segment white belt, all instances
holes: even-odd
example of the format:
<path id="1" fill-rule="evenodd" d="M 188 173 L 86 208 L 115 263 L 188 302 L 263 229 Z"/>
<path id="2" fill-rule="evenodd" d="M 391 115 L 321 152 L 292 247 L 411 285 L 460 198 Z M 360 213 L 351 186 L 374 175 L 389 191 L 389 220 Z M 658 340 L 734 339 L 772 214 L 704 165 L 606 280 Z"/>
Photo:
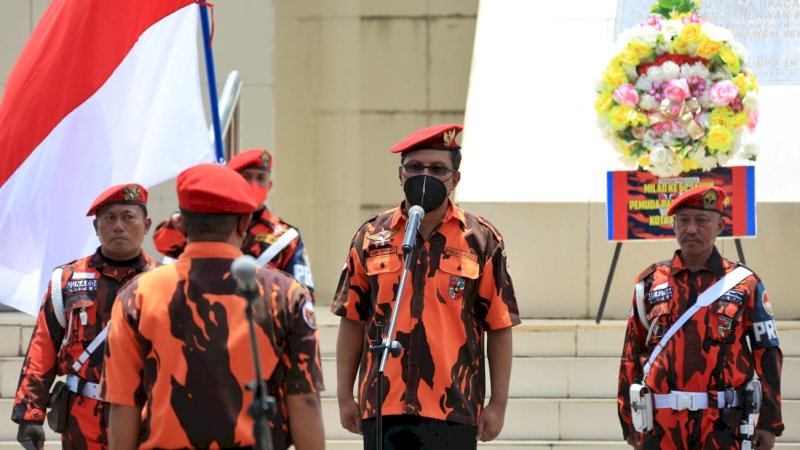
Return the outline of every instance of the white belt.
<path id="1" fill-rule="evenodd" d="M 100 395 L 100 383 L 83 382 L 83 387 L 79 393 L 78 387 L 83 380 L 74 374 L 71 374 L 66 376 L 66 384 L 70 391 L 79 395 L 101 401 L 104 401 Z"/>
<path id="2" fill-rule="evenodd" d="M 668 394 L 654 394 L 654 398 L 655 408 L 660 409 L 670 408 L 677 411 L 682 410 L 696 410 L 709 408 L 708 400 L 709 394 L 705 392 L 695 392 L 673 391 Z M 731 403 L 726 403 L 725 391 L 721 391 L 717 393 L 717 403 L 716 407 L 721 409 L 727 406 L 739 406 L 741 403 L 741 398 L 737 391 L 728 391 L 734 393 Z"/>

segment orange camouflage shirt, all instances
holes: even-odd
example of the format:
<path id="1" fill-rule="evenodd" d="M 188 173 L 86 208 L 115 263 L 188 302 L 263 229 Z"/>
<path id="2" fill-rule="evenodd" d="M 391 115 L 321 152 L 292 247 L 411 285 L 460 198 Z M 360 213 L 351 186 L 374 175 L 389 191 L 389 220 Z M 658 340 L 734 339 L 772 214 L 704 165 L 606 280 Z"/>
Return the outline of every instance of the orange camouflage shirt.
<path id="1" fill-rule="evenodd" d="M 396 339 L 404 346 L 401 356 L 388 358 L 385 373 L 383 415 L 407 414 L 474 425 L 483 406 L 485 390 L 484 332 L 510 327 L 520 323 L 517 303 L 507 265 L 503 240 L 499 232 L 486 220 L 457 208 L 448 199 L 449 205 L 442 223 L 427 241 L 418 240 L 411 269 L 405 287 L 396 325 Z M 365 419 L 376 415 L 377 364 L 381 358 L 368 351 L 369 340 L 377 339 L 376 327 L 379 321 L 388 327 L 403 265 L 402 245 L 407 217 L 399 207 L 373 217 L 358 230 L 353 240 L 331 309 L 337 315 L 359 321 L 368 321 L 359 374 L 359 404 Z"/>
<path id="2" fill-rule="evenodd" d="M 12 412 L 12 421 L 31 421 L 43 423 L 51 385 L 57 375 L 75 374 L 87 382 L 99 382 L 103 366 L 103 347 L 102 343 L 76 374 L 72 367 L 86 348 L 103 329 L 111 316 L 111 311 L 117 292 L 121 286 L 138 274 L 156 267 L 159 263 L 142 252 L 137 260 L 131 265 L 114 265 L 103 257 L 99 248 L 94 254 L 63 265 L 61 288 L 68 331 L 59 324 L 54 311 L 51 294 L 53 287 L 49 284 L 35 324 L 27 352 L 24 359 Z"/>
<path id="3" fill-rule="evenodd" d="M 246 300 L 235 293 L 237 284 L 230 272 L 231 262 L 243 253 L 227 243 L 199 242 L 189 244 L 176 263 L 164 266 L 138 278 L 119 293 L 119 300 L 112 313 L 112 323 L 106 347 L 106 365 L 103 382 L 104 396 L 109 403 L 142 407 L 142 429 L 140 433 L 140 448 L 224 448 L 253 445 L 253 419 L 246 414 L 254 395 L 244 387 L 255 378 L 245 309 Z M 257 278 L 265 292 L 262 300 L 255 303 L 254 316 L 262 373 L 269 376 L 269 391 L 278 400 L 279 414 L 272 421 L 274 448 L 279 450 L 291 446 L 285 400 L 286 395 L 316 393 L 323 389 L 317 330 L 313 317 L 313 306 L 307 289 L 281 271 L 259 266 Z"/>
<path id="4" fill-rule="evenodd" d="M 780 435 L 784 428 L 781 417 L 780 378 L 782 359 L 771 306 L 762 282 L 757 276 L 751 275 L 690 318 L 672 338 L 654 362 L 646 384 L 655 394 L 665 394 L 671 391 L 708 392 L 715 405 L 717 392 L 742 387 L 757 373 L 762 383 L 763 400 L 757 427 Z M 697 299 L 700 294 L 739 265 L 723 258 L 715 248 L 704 269 L 692 273 L 684 266 L 678 249 L 672 260 L 654 264 L 639 275 L 636 281 L 644 283 L 646 318 L 651 324 L 652 330 L 648 341 L 648 331 L 641 322 L 635 299 L 628 323 L 620 369 L 618 400 L 619 415 L 625 438 L 633 431 L 629 397 L 630 384 L 641 381 L 642 369 L 650 354 L 670 327 Z M 736 430 L 742 415 L 741 410 L 725 411 L 715 407 L 696 411 L 664 409 L 656 409 L 654 416 L 655 429 L 645 437 L 645 442 L 654 441 L 663 448 L 740 448 L 731 430 Z M 690 443 L 708 445 L 712 447 L 696 447 Z"/>
<path id="5" fill-rule="evenodd" d="M 242 246 L 242 252 L 257 258 L 269 248 L 282 235 L 292 227 L 277 216 L 273 215 L 265 206 L 254 212 Z M 313 279 L 307 252 L 302 236 L 298 235 L 272 258 L 266 265 L 289 273 L 313 292 L 314 288 Z M 152 237 L 157 250 L 166 256 L 172 258 L 178 258 L 186 246 L 186 236 L 177 229 L 171 220 L 166 220 L 159 223 Z"/>

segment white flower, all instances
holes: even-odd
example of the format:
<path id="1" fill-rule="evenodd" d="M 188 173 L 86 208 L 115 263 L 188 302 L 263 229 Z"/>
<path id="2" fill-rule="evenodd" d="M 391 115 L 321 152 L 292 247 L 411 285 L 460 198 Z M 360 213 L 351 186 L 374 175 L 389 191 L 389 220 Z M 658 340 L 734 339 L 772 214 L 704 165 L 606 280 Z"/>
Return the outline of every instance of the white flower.
<path id="1" fill-rule="evenodd" d="M 735 135 L 734 140 L 731 147 L 729 151 L 730 154 L 734 154 L 741 149 L 742 145 L 744 129 L 745 128 L 741 127 L 735 130 Z"/>
<path id="2" fill-rule="evenodd" d="M 623 155 L 619 157 L 619 160 L 628 167 L 636 167 L 638 164 L 638 158 L 629 155 L 627 156 Z"/>
<path id="3" fill-rule="evenodd" d="M 705 156 L 707 157 L 703 157 L 700 161 L 701 167 L 703 171 L 709 171 L 713 169 L 717 166 L 717 158 L 714 156 Z"/>
<path id="4" fill-rule="evenodd" d="M 648 94 L 645 94 L 640 96 L 639 108 L 644 111 L 651 111 L 656 110 L 660 106 L 660 102 L 659 102 L 652 96 Z"/>
<path id="5" fill-rule="evenodd" d="M 758 144 L 752 143 L 748 143 L 744 148 L 742 152 L 742 157 L 746 159 L 752 160 L 754 161 L 759 154 L 760 150 Z"/>
<path id="6" fill-rule="evenodd" d="M 695 120 L 703 129 L 707 129 L 709 128 L 710 120 L 710 113 L 708 112 L 703 112 L 696 117 Z"/>
<path id="7" fill-rule="evenodd" d="M 757 94 L 753 91 L 749 91 L 745 96 L 742 101 L 745 108 L 752 110 L 758 110 L 759 106 Z"/>
<path id="8" fill-rule="evenodd" d="M 680 20 L 662 20 L 662 34 L 667 42 L 671 41 L 673 37 L 677 36 L 682 30 L 684 26 L 683 22 Z"/>
<path id="9" fill-rule="evenodd" d="M 717 159 L 720 166 L 722 166 L 728 163 L 732 157 L 732 155 L 728 152 L 717 152 Z"/>
<path id="10" fill-rule="evenodd" d="M 729 29 L 722 27 L 710 23 L 706 23 L 701 26 L 702 31 L 712 40 L 721 42 L 726 41 L 731 41 L 734 39 L 733 34 Z"/>
<path id="11" fill-rule="evenodd" d="M 651 171 L 658 176 L 672 176 L 677 175 L 681 172 L 682 164 L 677 159 L 673 152 L 668 148 L 658 144 L 650 153 L 650 159 Z"/>
<path id="12" fill-rule="evenodd" d="M 680 78 L 680 67 L 675 63 L 671 61 L 668 61 L 662 64 L 661 69 L 663 72 L 664 81 Z"/>
<path id="13" fill-rule="evenodd" d="M 741 43 L 734 41 L 733 42 L 729 42 L 729 43 L 731 47 L 734 51 L 741 59 L 746 60 L 748 59 L 748 53 L 745 47 Z"/>

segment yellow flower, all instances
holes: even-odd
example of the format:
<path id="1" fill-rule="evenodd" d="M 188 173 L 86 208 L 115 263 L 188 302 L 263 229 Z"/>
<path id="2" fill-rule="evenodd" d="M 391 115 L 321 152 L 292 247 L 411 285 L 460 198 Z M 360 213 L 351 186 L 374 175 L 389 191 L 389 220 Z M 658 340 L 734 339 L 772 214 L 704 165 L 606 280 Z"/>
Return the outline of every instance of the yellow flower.
<path id="1" fill-rule="evenodd" d="M 676 38 L 672 44 L 672 52 L 678 54 L 684 55 L 689 53 L 689 46 L 688 42 L 680 38 Z"/>
<path id="2" fill-rule="evenodd" d="M 758 92 L 759 90 L 759 85 L 756 78 L 755 74 L 751 72 L 748 75 L 749 80 L 755 91 Z"/>
<path id="3" fill-rule="evenodd" d="M 738 127 L 743 126 L 748 124 L 748 116 L 746 112 L 742 111 L 734 115 L 732 119 L 733 127 Z"/>
<path id="4" fill-rule="evenodd" d="M 628 44 L 627 48 L 636 54 L 640 61 L 643 59 L 647 59 L 651 57 L 653 53 L 653 49 L 648 45 L 644 43 L 637 41 L 633 41 Z"/>
<path id="5" fill-rule="evenodd" d="M 602 115 L 609 111 L 613 104 L 613 96 L 611 91 L 606 90 L 601 93 L 595 103 L 595 109 L 598 115 Z"/>
<path id="6" fill-rule="evenodd" d="M 706 146 L 713 153 L 717 151 L 726 151 L 730 149 L 734 140 L 734 134 L 726 127 L 720 125 L 716 125 L 711 127 L 707 135 Z"/>
<path id="7" fill-rule="evenodd" d="M 649 157 L 648 155 L 644 155 L 639 158 L 638 163 L 640 167 L 646 167 L 650 165 Z"/>
<path id="8" fill-rule="evenodd" d="M 696 23 L 689 23 L 684 27 L 679 36 L 680 39 L 684 41 L 688 44 L 699 44 L 706 37 L 702 31 L 700 24 Z"/>
<path id="9" fill-rule="evenodd" d="M 607 118 L 612 127 L 617 130 L 621 130 L 625 129 L 631 120 L 635 118 L 636 114 L 635 110 L 630 105 L 618 105 L 611 108 L 607 115 Z"/>
<path id="10" fill-rule="evenodd" d="M 606 85 L 612 89 L 614 89 L 622 84 L 627 82 L 627 78 L 624 71 L 620 65 L 618 60 L 616 58 L 608 65 L 603 75 L 603 80 L 606 84 Z"/>
<path id="11" fill-rule="evenodd" d="M 710 126 L 722 126 L 728 128 L 733 128 L 734 124 L 733 116 L 733 112 L 730 107 L 726 106 L 716 108 L 712 111 L 710 116 L 709 121 Z"/>
<path id="12" fill-rule="evenodd" d="M 725 63 L 732 73 L 737 73 L 741 70 L 741 65 L 739 57 L 733 50 L 730 46 L 723 46 L 723 48 L 719 51 L 719 55 L 723 62 Z"/>
<path id="13" fill-rule="evenodd" d="M 648 125 L 649 121 L 646 114 L 638 112 L 631 116 L 630 124 L 634 127 L 640 127 L 640 126 L 644 127 Z"/>
<path id="14" fill-rule="evenodd" d="M 752 88 L 749 78 L 743 73 L 740 73 L 734 77 L 732 81 L 736 86 L 739 92 L 742 96 Z"/>
<path id="15" fill-rule="evenodd" d="M 697 50 L 697 55 L 705 59 L 709 59 L 716 55 L 721 50 L 723 46 L 721 42 L 715 41 L 710 39 L 706 37 L 700 44 Z"/>
<path id="16" fill-rule="evenodd" d="M 627 48 L 618 56 L 619 62 L 625 65 L 632 66 L 637 66 L 640 62 L 639 58 L 636 53 L 632 49 Z"/>
<path id="17" fill-rule="evenodd" d="M 701 167 L 699 161 L 692 159 L 688 157 L 686 157 L 681 160 L 682 166 L 682 172 L 686 172 L 690 171 L 695 170 Z"/>

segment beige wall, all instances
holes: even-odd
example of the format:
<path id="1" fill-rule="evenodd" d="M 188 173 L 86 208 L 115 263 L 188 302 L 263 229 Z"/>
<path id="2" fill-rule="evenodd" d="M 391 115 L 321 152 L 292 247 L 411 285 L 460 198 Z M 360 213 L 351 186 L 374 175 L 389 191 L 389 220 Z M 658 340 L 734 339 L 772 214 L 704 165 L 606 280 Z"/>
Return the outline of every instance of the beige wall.
<path id="1" fill-rule="evenodd" d="M 354 1 L 302 0 L 279 2 L 263 0 L 217 0 L 215 55 L 220 86 L 230 69 L 240 70 L 244 81 L 242 147 L 267 146 L 275 152 L 275 187 L 271 195 L 273 210 L 301 230 L 309 248 L 320 303 L 329 304 L 353 232 L 370 214 L 395 205 L 403 195 L 396 177 L 398 157 L 387 150 L 411 130 L 436 123 L 463 120 L 478 0 L 368 0 Z M 496 203 L 461 205 L 488 218 L 500 228 L 508 242 L 511 269 L 523 313 L 530 317 L 594 318 L 615 246 L 606 240 L 604 204 L 516 204 Z M 792 284 L 790 256 L 800 253 L 796 224 L 800 222 L 800 204 L 759 204 L 759 238 L 743 241 L 746 260 L 764 279 L 779 318 L 800 318 L 800 299 Z M 30 32 L 47 4 L 47 0 L 4 0 L 0 22 L 0 90 Z M 670 257 L 674 242 L 624 244 L 606 311 L 607 319 L 627 316 L 633 275 L 652 262 Z M 151 215 L 158 220 L 175 208 L 174 182 L 168 182 L 152 189 Z M 737 259 L 732 241 L 720 242 L 724 255 Z M 149 236 L 145 248 L 153 251 Z M 524 180 L 509 180 L 510 186 Z"/>

